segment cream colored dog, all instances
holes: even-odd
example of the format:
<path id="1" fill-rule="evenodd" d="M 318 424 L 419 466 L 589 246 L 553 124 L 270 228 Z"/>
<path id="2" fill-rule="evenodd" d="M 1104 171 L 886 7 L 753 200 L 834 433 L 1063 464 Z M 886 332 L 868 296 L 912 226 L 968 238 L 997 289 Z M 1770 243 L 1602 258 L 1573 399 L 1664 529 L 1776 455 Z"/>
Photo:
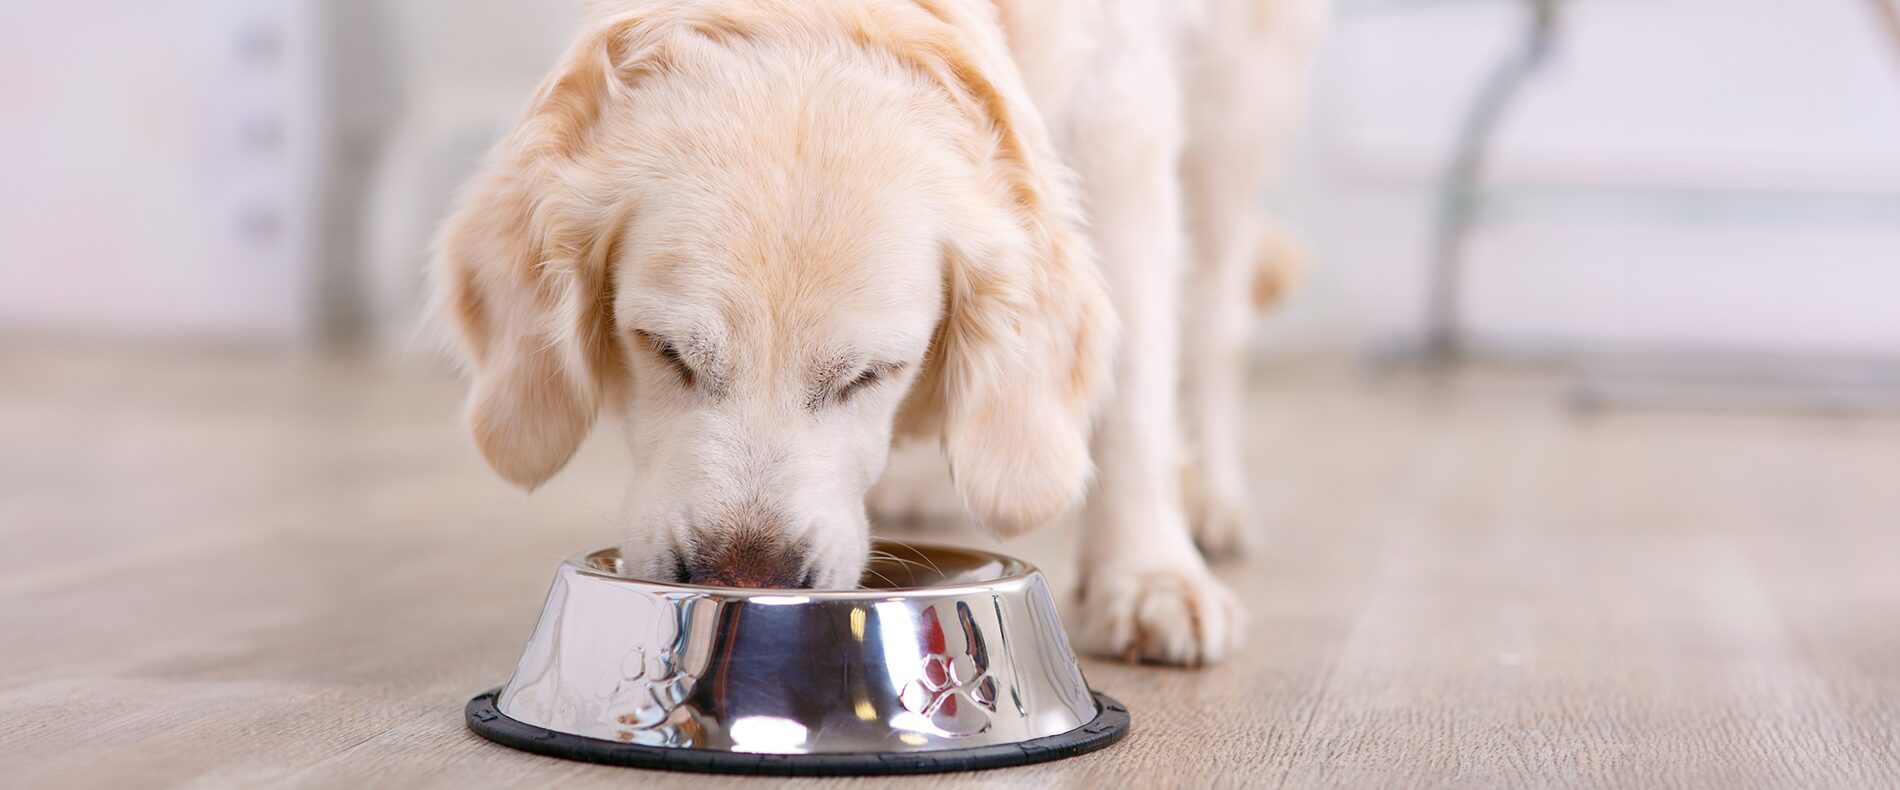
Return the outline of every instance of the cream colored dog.
<path id="1" fill-rule="evenodd" d="M 595 19 L 542 86 L 521 126 L 499 146 L 442 232 L 437 277 L 443 310 L 455 321 L 473 378 L 468 417 L 479 448 L 502 477 L 531 488 L 562 468 L 603 409 L 621 416 L 636 459 L 627 500 L 630 552 L 651 576 L 717 584 L 834 588 L 855 586 L 868 558 L 866 499 L 898 435 L 936 437 L 970 513 L 1003 535 L 1057 518 L 1098 478 L 1087 504 L 1079 641 L 1094 652 L 1188 665 L 1221 658 L 1236 640 L 1239 612 L 1196 548 L 1227 549 L 1243 534 L 1246 489 L 1234 437 L 1257 230 L 1248 219 L 1306 41 L 1315 26 L 1317 0 L 1211 0 L 1202 8 L 1160 0 L 623 0 L 597 4 Z M 1180 489 L 1182 463 L 1196 470 L 1191 502 Z"/>

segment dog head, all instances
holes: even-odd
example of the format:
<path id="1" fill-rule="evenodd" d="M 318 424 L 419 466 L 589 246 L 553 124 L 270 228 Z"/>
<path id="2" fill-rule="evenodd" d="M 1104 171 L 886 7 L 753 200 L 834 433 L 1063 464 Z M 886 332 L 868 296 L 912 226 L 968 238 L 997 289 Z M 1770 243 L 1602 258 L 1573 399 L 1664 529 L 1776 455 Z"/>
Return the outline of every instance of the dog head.
<path id="1" fill-rule="evenodd" d="M 626 517 L 629 556 L 644 576 L 732 586 L 855 587 L 869 551 L 863 496 L 882 471 L 894 430 L 938 435 L 964 500 L 981 523 L 1010 534 L 1051 520 L 1082 492 L 1089 476 L 1089 416 L 1113 341 L 1114 321 L 1089 255 L 1076 236 L 1076 210 L 1046 137 L 998 40 L 914 5 L 831 17 L 821 4 L 787 3 L 763 16 L 665 6 L 596 20 L 544 83 L 519 127 L 498 146 L 441 233 L 436 275 L 441 309 L 454 323 L 472 380 L 467 419 L 481 453 L 505 479 L 532 489 L 565 465 L 603 410 L 618 415 L 634 452 Z"/>

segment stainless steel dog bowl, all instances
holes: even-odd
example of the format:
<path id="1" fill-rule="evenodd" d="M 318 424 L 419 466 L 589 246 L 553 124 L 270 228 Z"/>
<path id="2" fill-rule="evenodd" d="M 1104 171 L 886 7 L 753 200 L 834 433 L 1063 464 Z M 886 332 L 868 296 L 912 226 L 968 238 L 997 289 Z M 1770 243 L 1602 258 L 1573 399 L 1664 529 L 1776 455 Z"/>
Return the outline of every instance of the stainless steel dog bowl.
<path id="1" fill-rule="evenodd" d="M 1090 691 L 1072 653 L 1041 572 L 1021 560 L 978 550 L 881 542 L 864 589 L 841 591 L 739 589 L 656 583 L 628 576 L 618 548 L 579 554 L 560 566 L 540 620 L 509 682 L 470 701 L 466 720 L 478 734 L 505 745 L 554 756 L 641 767 L 747 773 L 802 774 L 910 773 L 1005 766 L 1044 761 L 1102 748 L 1119 739 L 1129 727 L 1128 711 L 1112 699 Z"/>

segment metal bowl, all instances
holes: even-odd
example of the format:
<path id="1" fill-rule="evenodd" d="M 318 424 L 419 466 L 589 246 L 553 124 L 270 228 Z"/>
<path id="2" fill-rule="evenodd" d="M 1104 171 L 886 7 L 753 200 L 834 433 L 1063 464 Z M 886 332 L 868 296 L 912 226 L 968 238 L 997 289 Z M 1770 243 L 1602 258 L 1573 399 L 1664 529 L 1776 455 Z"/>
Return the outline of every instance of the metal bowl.
<path id="1" fill-rule="evenodd" d="M 507 745 L 562 757 L 645 767 L 752 773 L 908 773 L 1025 764 L 1091 751 L 1119 740 L 1130 723 L 1125 708 L 1088 688 L 1059 621 L 1049 589 L 1037 568 L 1014 558 L 972 549 L 880 542 L 864 588 L 844 591 L 738 589 L 657 583 L 628 576 L 619 548 L 578 554 L 561 565 L 539 622 L 508 683 L 469 702 L 468 723 L 480 735 Z"/>

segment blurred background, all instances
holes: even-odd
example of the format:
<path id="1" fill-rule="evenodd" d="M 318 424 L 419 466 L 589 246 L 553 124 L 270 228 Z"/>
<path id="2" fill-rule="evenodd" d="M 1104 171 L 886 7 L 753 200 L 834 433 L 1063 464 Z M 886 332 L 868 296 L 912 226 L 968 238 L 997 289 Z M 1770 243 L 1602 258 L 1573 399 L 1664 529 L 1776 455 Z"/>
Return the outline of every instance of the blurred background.
<path id="1" fill-rule="evenodd" d="M 1266 351 L 1406 355 L 1424 346 L 1515 358 L 1628 356 L 1741 360 L 1753 373 L 1810 378 L 1817 361 L 1877 363 L 1900 358 L 1900 42 L 1888 0 L 1577 0 L 1559 3 L 1541 26 L 1536 3 L 1511 0 L 1342 0 L 1315 76 L 1311 107 L 1272 203 L 1312 244 L 1314 275 L 1266 330 Z M 291 348 L 346 344 L 402 359 L 416 356 L 424 246 L 453 189 L 482 150 L 506 128 L 578 19 L 577 2 L 546 0 L 193 0 L 156 4 L 14 0 L 0 10 L 0 188 L 0 330 L 12 335 Z"/>
<path id="2" fill-rule="evenodd" d="M 1239 785 L 1534 786 L 1562 777 L 1609 786 L 1894 786 L 1900 775 L 1900 530 L 1900 0 L 1337 0 L 1279 181 L 1260 201 L 1306 240 L 1308 274 L 1261 324 L 1245 439 L 1259 539 L 1250 558 L 1215 568 L 1250 610 L 1248 650 L 1221 668 L 1171 673 L 1090 659 L 1088 677 L 1178 737 L 1065 764 L 1071 784 L 1179 784 L 1184 769 Z M 613 430 L 597 431 L 574 464 L 531 497 L 502 483 L 478 458 L 460 422 L 463 389 L 422 317 L 425 248 L 457 185 L 513 120 L 581 17 L 574 0 L 0 0 L 0 635 L 0 777 L 51 786 L 540 784 L 548 765 L 478 743 L 460 727 L 459 704 L 506 676 L 560 557 L 617 540 L 627 461 Z M 1073 586 L 1068 524 L 1007 544 Z M 562 774 L 623 787 L 621 774 Z"/>

